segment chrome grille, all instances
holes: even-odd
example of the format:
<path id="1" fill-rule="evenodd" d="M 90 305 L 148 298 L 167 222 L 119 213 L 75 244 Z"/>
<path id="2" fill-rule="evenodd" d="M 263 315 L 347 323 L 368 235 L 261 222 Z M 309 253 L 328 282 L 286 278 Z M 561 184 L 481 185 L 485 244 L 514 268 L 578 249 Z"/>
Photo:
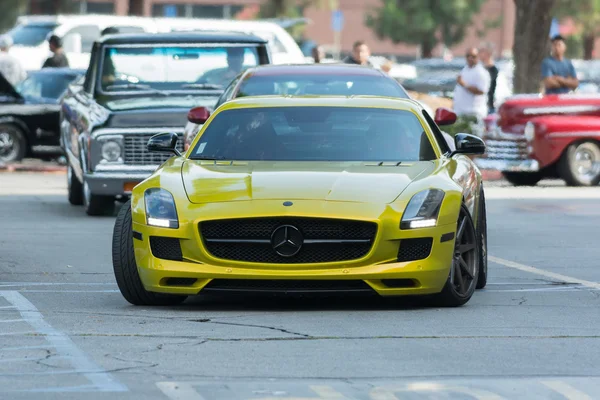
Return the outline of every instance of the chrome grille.
<path id="1" fill-rule="evenodd" d="M 486 150 L 486 155 L 482 158 L 505 160 L 524 160 L 529 158 L 527 150 L 527 142 L 523 139 L 519 140 L 485 140 Z"/>
<path id="2" fill-rule="evenodd" d="M 147 144 L 149 139 L 158 132 L 155 133 L 141 134 L 132 134 L 124 135 L 124 163 L 127 165 L 160 165 L 169 158 L 173 154 L 150 152 L 147 149 Z M 184 145 L 183 140 L 183 135 L 180 133 L 177 148 L 180 152 L 183 152 Z"/>

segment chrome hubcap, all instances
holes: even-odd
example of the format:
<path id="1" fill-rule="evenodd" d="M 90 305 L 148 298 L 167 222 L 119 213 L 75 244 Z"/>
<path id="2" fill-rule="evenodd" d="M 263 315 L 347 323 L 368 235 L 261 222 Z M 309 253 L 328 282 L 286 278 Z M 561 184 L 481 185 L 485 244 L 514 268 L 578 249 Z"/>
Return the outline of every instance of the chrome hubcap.
<path id="1" fill-rule="evenodd" d="M 584 142 L 576 148 L 574 156 L 574 166 L 575 172 L 582 181 L 592 181 L 600 172 L 600 158 L 598 153 L 595 148 L 593 148 Z"/>
<path id="2" fill-rule="evenodd" d="M 450 277 L 451 283 L 458 294 L 465 297 L 470 291 L 473 285 L 476 284 L 475 279 L 477 275 L 476 244 L 476 236 L 472 225 L 468 223 L 467 217 L 461 212 L 458 223 L 452 267 Z"/>
<path id="3" fill-rule="evenodd" d="M 0 132 L 0 160 L 5 161 L 11 161 L 15 159 L 19 151 L 19 146 L 18 142 L 14 140 L 13 136 L 8 132 Z"/>
<path id="4" fill-rule="evenodd" d="M 87 206 L 90 202 L 91 196 L 91 192 L 89 186 L 87 182 L 84 182 L 84 197 L 85 203 Z"/>

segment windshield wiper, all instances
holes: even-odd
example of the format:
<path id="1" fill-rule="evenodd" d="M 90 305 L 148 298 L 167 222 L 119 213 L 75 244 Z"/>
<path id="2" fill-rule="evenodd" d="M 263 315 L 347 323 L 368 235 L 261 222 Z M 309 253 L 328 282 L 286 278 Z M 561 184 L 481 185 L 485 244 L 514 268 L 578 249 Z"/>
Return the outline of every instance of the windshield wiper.
<path id="1" fill-rule="evenodd" d="M 168 93 L 162 91 L 154 88 L 149 85 L 133 83 L 130 83 L 126 84 L 109 85 L 105 88 L 108 90 L 117 89 L 130 89 L 145 90 L 150 91 L 154 93 L 166 95 L 168 95 Z"/>
<path id="2" fill-rule="evenodd" d="M 228 158 L 221 156 L 193 156 L 188 159 L 193 160 L 208 160 L 212 161 L 219 160 L 225 160 Z"/>
<path id="3" fill-rule="evenodd" d="M 189 83 L 181 85 L 182 88 L 187 88 L 215 90 L 221 90 L 225 88 L 221 85 L 208 83 Z"/>

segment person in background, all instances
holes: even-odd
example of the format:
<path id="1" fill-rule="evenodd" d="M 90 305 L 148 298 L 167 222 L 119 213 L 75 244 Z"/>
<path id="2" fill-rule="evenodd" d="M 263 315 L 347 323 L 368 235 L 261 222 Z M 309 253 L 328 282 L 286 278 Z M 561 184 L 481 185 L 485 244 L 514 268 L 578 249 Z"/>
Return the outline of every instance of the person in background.
<path id="1" fill-rule="evenodd" d="M 319 45 L 315 45 L 317 46 L 313 47 L 311 52 L 315 63 L 321 63 L 324 58 L 325 58 L 325 54 L 324 49 Z"/>
<path id="2" fill-rule="evenodd" d="M 556 35 L 551 39 L 552 47 L 552 55 L 544 59 L 541 66 L 543 83 L 546 94 L 561 94 L 566 93 L 577 88 L 579 84 L 574 66 L 570 60 L 564 57 L 566 50 L 566 45 L 562 36 Z"/>
<path id="3" fill-rule="evenodd" d="M 356 64 L 366 66 L 373 66 L 369 61 L 370 51 L 367 45 L 362 41 L 356 41 L 353 45 L 352 54 L 346 58 L 342 61 L 347 64 Z"/>
<path id="4" fill-rule="evenodd" d="M 486 44 L 480 48 L 479 53 L 481 61 L 483 65 L 487 70 L 490 76 L 490 87 L 487 95 L 488 97 L 487 103 L 488 109 L 488 113 L 491 114 L 495 112 L 495 98 L 497 82 L 499 73 L 499 69 L 496 67 L 493 56 L 493 48 L 491 44 Z"/>
<path id="5" fill-rule="evenodd" d="M 467 64 L 463 69 L 457 78 L 457 84 L 454 91 L 453 102 L 453 108 L 459 118 L 456 123 L 445 128 L 448 133 L 453 135 L 460 132 L 465 133 L 473 133 L 474 126 L 480 125 L 488 113 L 487 96 L 490 86 L 490 75 L 479 61 L 479 54 L 477 48 L 469 48 L 466 53 L 466 58 Z"/>
<path id="6" fill-rule="evenodd" d="M 14 42 L 9 35 L 2 35 L 0 38 L 0 72 L 11 85 L 15 86 L 26 78 L 28 76 L 17 58 L 7 53 Z"/>
<path id="7" fill-rule="evenodd" d="M 393 66 L 393 62 L 389 60 L 387 60 L 380 66 L 381 70 L 387 74 L 389 74 Z"/>
<path id="8" fill-rule="evenodd" d="M 52 35 L 49 39 L 49 46 L 50 50 L 53 54 L 53 56 L 49 57 L 43 64 L 42 68 L 54 68 L 69 67 L 68 59 L 67 58 L 62 47 L 62 40 L 57 35 Z"/>

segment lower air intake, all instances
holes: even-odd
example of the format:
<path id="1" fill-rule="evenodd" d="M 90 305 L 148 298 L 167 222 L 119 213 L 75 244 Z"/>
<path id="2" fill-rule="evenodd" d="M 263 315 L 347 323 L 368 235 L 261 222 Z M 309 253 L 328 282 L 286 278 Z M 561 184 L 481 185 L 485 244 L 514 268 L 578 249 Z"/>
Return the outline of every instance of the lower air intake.
<path id="1" fill-rule="evenodd" d="M 402 262 L 413 261 L 424 259 L 430 255 L 433 241 L 433 238 L 418 238 L 414 239 L 401 239 L 400 244 L 398 255 L 398 261 Z"/>
<path id="2" fill-rule="evenodd" d="M 338 291 L 343 292 L 371 292 L 372 290 L 368 284 L 361 280 L 254 280 L 226 279 L 214 279 L 202 290 L 219 290 L 242 291 L 265 292 L 334 292 Z"/>
<path id="3" fill-rule="evenodd" d="M 181 261 L 183 258 L 180 244 L 179 239 L 175 238 L 164 237 L 160 237 L 150 236 L 150 245 L 152 253 L 155 257 L 161 259 L 177 261 Z"/>

